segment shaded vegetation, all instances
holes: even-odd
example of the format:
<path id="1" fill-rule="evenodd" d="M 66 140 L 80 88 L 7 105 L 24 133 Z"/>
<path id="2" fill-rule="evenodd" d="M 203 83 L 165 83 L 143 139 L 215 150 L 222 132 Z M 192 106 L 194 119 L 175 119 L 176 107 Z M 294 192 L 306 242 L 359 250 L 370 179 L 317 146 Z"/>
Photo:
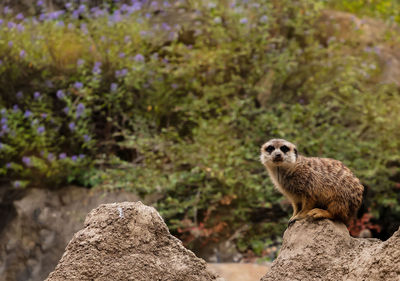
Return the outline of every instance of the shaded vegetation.
<path id="1" fill-rule="evenodd" d="M 363 50 L 347 51 L 357 48 L 356 38 L 345 41 L 321 39 L 317 21 L 325 2 L 300 0 L 296 1 L 245 1 L 241 3 L 194 1 L 181 1 L 174 4 L 144 5 L 134 1 L 131 5 L 89 9 L 83 5 L 68 6 L 67 12 L 43 14 L 36 18 L 26 18 L 4 13 L 0 34 L 0 91 L 1 117 L 0 172 L 4 181 L 10 181 L 17 188 L 44 185 L 54 188 L 70 182 L 91 187 L 131 190 L 141 195 L 158 197 L 156 206 L 167 222 L 171 230 L 189 244 L 199 240 L 205 243 L 227 237 L 239 229 L 243 231 L 235 238 L 241 251 L 249 249 L 258 254 L 285 228 L 286 217 L 266 218 L 264 222 L 252 223 L 255 208 L 264 208 L 266 212 L 282 208 L 290 213 L 281 202 L 282 198 L 274 189 L 258 159 L 260 144 L 273 137 L 285 138 L 297 144 L 302 154 L 339 159 L 349 166 L 370 190 L 366 203 L 377 220 L 384 214 L 400 221 L 399 189 L 400 143 L 400 94 L 395 86 L 376 82 L 381 70 L 375 54 Z"/>

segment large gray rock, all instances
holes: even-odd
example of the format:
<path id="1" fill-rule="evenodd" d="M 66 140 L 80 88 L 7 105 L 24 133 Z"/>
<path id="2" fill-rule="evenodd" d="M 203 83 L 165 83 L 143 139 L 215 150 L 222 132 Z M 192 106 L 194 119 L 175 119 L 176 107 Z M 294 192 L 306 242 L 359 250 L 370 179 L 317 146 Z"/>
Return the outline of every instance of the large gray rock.
<path id="1" fill-rule="evenodd" d="M 97 189 L 88 189 L 71 186 L 55 190 L 35 189 L 21 190 L 19 196 L 8 196 L 16 190 L 0 187 L 0 205 L 8 208 L 1 208 L 0 218 L 1 222 L 0 235 L 0 281 L 42 281 L 53 271 L 64 252 L 65 248 L 75 232 L 82 228 L 87 213 L 94 208 L 103 203 L 127 201 L 135 201 L 139 199 L 135 194 L 124 191 L 107 192 Z"/>
<path id="2" fill-rule="evenodd" d="M 339 280 L 354 281 L 362 280 L 367 281 L 400 281 L 400 228 L 389 240 L 383 242 L 378 239 L 352 238 L 344 224 L 326 220 L 313 222 L 306 220 L 297 222 L 285 231 L 282 248 L 278 257 L 273 263 L 270 271 L 260 281 L 292 281 L 296 280 L 309 281 L 321 280 L 328 281 L 335 281 Z"/>
<path id="3" fill-rule="evenodd" d="M 353 42 L 353 46 L 359 46 L 347 49 L 347 53 L 353 53 L 368 52 L 372 56 L 377 56 L 380 71 L 376 81 L 370 81 L 374 83 L 382 83 L 393 84 L 400 88 L 400 45 L 397 39 L 400 33 L 400 26 L 393 21 L 389 22 L 373 18 L 357 18 L 354 14 L 338 11 L 330 10 L 326 10 L 322 12 L 317 28 L 319 36 L 325 37 L 326 42 L 334 37 L 336 40 Z"/>
<path id="4" fill-rule="evenodd" d="M 76 233 L 68 245 L 64 254 L 56 268 L 49 276 L 47 281 L 70 280 L 133 280 L 137 281 L 160 280 L 169 280 L 173 281 L 186 280 L 190 281 L 223 280 L 208 270 L 206 262 L 198 258 L 190 251 L 185 248 L 179 240 L 171 235 L 166 225 L 156 210 L 139 202 L 135 203 L 125 202 L 119 203 L 102 205 L 90 212 L 85 221 L 85 228 Z"/>

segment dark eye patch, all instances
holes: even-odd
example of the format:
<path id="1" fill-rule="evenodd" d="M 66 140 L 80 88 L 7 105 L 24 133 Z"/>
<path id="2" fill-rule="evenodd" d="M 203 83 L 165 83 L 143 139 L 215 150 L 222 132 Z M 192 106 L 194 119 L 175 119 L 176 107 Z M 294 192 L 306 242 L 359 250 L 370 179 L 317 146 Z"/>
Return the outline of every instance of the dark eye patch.
<path id="1" fill-rule="evenodd" d="M 280 150 L 285 153 L 289 151 L 290 150 L 289 147 L 288 147 L 285 145 L 284 145 L 280 147 Z"/>
<path id="2" fill-rule="evenodd" d="M 265 152 L 266 150 L 269 154 L 270 153 L 275 150 L 275 147 L 271 145 L 269 145 L 269 146 L 265 148 Z"/>

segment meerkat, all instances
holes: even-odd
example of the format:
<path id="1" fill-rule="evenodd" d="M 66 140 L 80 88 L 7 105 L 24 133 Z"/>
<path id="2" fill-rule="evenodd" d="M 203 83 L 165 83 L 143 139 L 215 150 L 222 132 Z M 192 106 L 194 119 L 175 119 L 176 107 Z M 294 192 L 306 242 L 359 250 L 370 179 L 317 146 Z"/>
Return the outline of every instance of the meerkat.
<path id="1" fill-rule="evenodd" d="M 324 218 L 342 221 L 347 225 L 355 215 L 361 204 L 364 188 L 357 177 L 341 162 L 337 160 L 327 158 L 307 157 L 299 155 L 295 145 L 283 139 L 272 139 L 261 146 L 260 160 L 265 167 L 276 189 L 280 192 L 291 202 L 293 209 L 293 215 L 289 221 L 289 226 L 297 220 L 309 217 L 316 219 L 322 219 Z"/>

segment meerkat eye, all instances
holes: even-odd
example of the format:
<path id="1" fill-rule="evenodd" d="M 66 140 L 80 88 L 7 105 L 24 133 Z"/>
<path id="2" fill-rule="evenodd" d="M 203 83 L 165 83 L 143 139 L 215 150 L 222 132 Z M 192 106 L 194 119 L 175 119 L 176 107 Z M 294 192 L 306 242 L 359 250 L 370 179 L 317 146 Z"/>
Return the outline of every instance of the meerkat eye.
<path id="1" fill-rule="evenodd" d="M 269 145 L 269 146 L 265 148 L 265 151 L 269 153 L 270 153 L 275 150 L 275 149 L 276 148 L 271 145 Z"/>
<path id="2" fill-rule="evenodd" d="M 285 145 L 284 145 L 280 147 L 280 150 L 284 153 L 288 152 L 290 150 L 289 147 L 288 147 Z"/>

